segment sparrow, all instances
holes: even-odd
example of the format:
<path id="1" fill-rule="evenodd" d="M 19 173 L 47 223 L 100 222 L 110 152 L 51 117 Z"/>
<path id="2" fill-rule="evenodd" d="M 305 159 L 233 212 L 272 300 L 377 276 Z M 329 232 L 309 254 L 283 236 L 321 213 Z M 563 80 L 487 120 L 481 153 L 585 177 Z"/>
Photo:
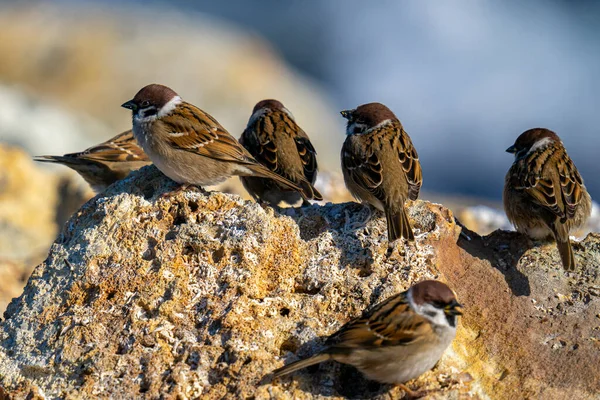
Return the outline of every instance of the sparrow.
<path id="1" fill-rule="evenodd" d="M 350 321 L 325 341 L 326 349 L 317 354 L 304 360 L 297 361 L 273 371 L 273 379 L 325 361 L 333 360 L 354 366 L 368 378 L 379 382 L 398 385 L 412 395 L 412 391 L 402 384 L 418 377 L 425 372 L 433 368 L 456 335 L 457 316 L 462 315 L 462 309 L 451 289 L 442 282 L 431 280 L 425 280 L 416 284 L 404 292 L 391 297 L 367 311 L 359 318 Z"/>
<path id="2" fill-rule="evenodd" d="M 302 187 L 312 200 L 323 200 L 322 196 L 313 185 L 317 175 L 317 165 L 316 152 L 307 134 L 299 127 L 290 111 L 280 101 L 270 99 L 258 102 L 255 106 L 246 128 L 242 134 L 239 141 L 254 158 L 271 171 Z M 287 188 L 270 179 L 247 176 L 242 176 L 241 180 L 243 185 L 256 201 L 262 200 L 276 206 L 282 201 L 292 205 L 301 200 L 300 194 L 296 191 L 291 191 Z"/>
<path id="3" fill-rule="evenodd" d="M 351 110 L 341 111 L 342 116 L 347 119 L 346 138 L 341 151 L 342 170 L 346 186 L 355 198 L 367 203 L 384 212 L 387 220 L 389 248 L 401 237 L 414 242 L 414 235 L 404 205 L 406 199 L 417 200 L 422 183 L 422 172 L 417 152 L 399 120 L 389 108 L 379 103 L 368 103 Z"/>
<path id="4" fill-rule="evenodd" d="M 92 188 L 97 193 L 102 192 L 111 184 L 126 177 L 132 171 L 139 169 L 144 166 L 151 164 L 150 160 L 137 143 L 133 135 L 132 130 L 128 130 L 102 143 L 77 153 L 71 153 L 60 156 L 40 156 L 34 157 L 35 161 L 55 163 L 64 165 L 76 171 Z"/>
<path id="5" fill-rule="evenodd" d="M 503 197 L 504 208 L 508 218 L 518 231 L 535 240 L 553 236 L 556 242 L 563 266 L 565 270 L 573 270 L 576 265 L 569 237 L 569 232 L 583 226 L 591 213 L 591 198 L 586 189 L 582 178 L 557 134 L 545 128 L 537 128 L 524 131 L 506 151 L 515 155 L 515 159 L 505 178 Z"/>
<path id="6" fill-rule="evenodd" d="M 189 185 L 204 186 L 217 184 L 234 175 L 243 176 L 257 176 L 273 179 L 284 187 L 300 192 L 303 197 L 309 198 L 310 194 L 283 177 L 276 174 L 255 160 L 249 152 L 210 115 L 193 105 L 182 100 L 176 92 L 165 86 L 157 84 L 151 84 L 141 89 L 132 100 L 126 102 L 121 106 L 132 111 L 133 132 L 138 142 L 157 168 L 169 178 L 181 184 L 185 187 Z"/>

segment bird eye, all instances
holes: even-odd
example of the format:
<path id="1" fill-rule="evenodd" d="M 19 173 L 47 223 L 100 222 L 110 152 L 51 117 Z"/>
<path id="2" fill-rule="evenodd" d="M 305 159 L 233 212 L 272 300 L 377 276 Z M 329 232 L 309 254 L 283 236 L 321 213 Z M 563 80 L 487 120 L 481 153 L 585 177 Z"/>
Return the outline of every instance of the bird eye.
<path id="1" fill-rule="evenodd" d="M 148 100 L 146 100 L 141 103 L 141 107 L 143 107 L 144 108 L 149 106 L 150 104 Z"/>
<path id="2" fill-rule="evenodd" d="M 432 305 L 437 308 L 442 309 L 446 307 L 446 304 L 443 303 L 438 301 L 434 301 L 433 303 L 432 301 Z"/>

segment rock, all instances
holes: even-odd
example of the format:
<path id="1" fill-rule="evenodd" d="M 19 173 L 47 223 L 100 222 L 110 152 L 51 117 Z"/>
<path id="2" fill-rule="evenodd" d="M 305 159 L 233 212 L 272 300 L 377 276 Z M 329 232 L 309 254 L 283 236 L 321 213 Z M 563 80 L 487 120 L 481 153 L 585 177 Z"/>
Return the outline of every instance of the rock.
<path id="1" fill-rule="evenodd" d="M 591 235 L 574 248 L 582 268 L 579 275 L 564 273 L 553 244 L 543 244 L 526 251 L 528 242 L 516 233 L 498 232 L 483 238 L 469 231 L 470 242 L 462 237 L 450 211 L 441 206 L 421 201 L 411 203 L 409 213 L 416 235 L 416 243 L 398 248 L 386 259 L 387 237 L 383 216 L 353 202 L 278 211 L 224 193 L 176 192 L 164 198 L 163 194 L 177 187 L 152 167 L 145 167 L 88 202 L 67 222 L 45 261 L 35 269 L 22 295 L 10 304 L 0 325 L 0 386 L 10 397 L 71 397 L 290 398 L 401 398 L 402 390 L 366 381 L 354 368 L 329 362 L 271 383 L 268 375 L 273 369 L 321 349 L 324 338 L 369 307 L 423 279 L 441 279 L 453 287 L 465 309 L 456 340 L 436 368 L 410 384 L 414 387 L 432 389 L 430 399 L 498 398 L 588 398 L 598 392 L 600 301 L 597 290 L 600 235 Z"/>

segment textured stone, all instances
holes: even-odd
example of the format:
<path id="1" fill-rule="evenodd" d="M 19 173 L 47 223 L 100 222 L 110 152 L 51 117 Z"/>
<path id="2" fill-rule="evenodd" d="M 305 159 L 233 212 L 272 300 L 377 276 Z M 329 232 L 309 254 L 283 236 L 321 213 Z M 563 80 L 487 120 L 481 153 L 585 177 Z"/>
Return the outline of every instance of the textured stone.
<path id="1" fill-rule="evenodd" d="M 410 384 L 415 387 L 435 390 L 427 397 L 437 399 L 496 398 L 588 398 L 598 392 L 598 383 L 600 304 L 597 291 L 600 237 L 591 235 L 574 249 L 583 267 L 580 275 L 563 273 L 553 244 L 541 245 L 526 251 L 530 243 L 515 233 L 498 232 L 484 239 L 469 231 L 470 241 L 462 237 L 450 211 L 439 205 L 418 201 L 410 204 L 409 214 L 416 233 L 416 243 L 397 248 L 388 258 L 385 222 L 381 215 L 353 202 L 278 211 L 224 193 L 176 192 L 164 198 L 163 194 L 177 187 L 152 167 L 146 167 L 85 204 L 68 222 L 52 246 L 47 260 L 35 269 L 22 295 L 10 304 L 0 325 L 0 384 L 5 392 L 18 398 L 41 395 L 51 398 L 139 397 L 222 398 L 401 398 L 402 390 L 367 381 L 351 367 L 329 362 L 272 383 L 268 374 L 275 368 L 321 349 L 323 339 L 366 308 L 426 278 L 441 279 L 454 288 L 465 310 L 455 341 L 436 368 Z"/>

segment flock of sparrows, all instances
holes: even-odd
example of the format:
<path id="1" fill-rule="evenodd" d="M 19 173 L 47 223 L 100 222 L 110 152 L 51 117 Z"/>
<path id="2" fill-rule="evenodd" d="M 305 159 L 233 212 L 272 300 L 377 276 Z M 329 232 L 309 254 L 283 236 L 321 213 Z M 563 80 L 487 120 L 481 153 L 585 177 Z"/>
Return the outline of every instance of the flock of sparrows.
<path id="1" fill-rule="evenodd" d="M 278 100 L 263 100 L 255 106 L 246 128 L 238 141 L 209 114 L 182 99 L 175 91 L 163 85 L 152 84 L 143 88 L 122 106 L 132 111 L 133 129 L 80 153 L 38 157 L 38 161 L 57 162 L 73 168 L 98 192 L 142 166 L 152 163 L 164 174 L 184 187 L 215 185 L 234 175 L 240 176 L 242 183 L 255 200 L 277 205 L 282 201 L 292 205 L 302 201 L 305 206 L 309 200 L 324 200 L 314 185 L 318 168 L 315 149 L 304 131 L 299 127 L 290 111 Z M 462 314 L 453 292 L 443 282 L 424 281 L 376 306 L 357 319 L 350 321 L 328 339 L 326 350 L 310 358 L 290 364 L 274 372 L 275 377 L 330 359 L 353 365 L 370 378 L 385 383 L 401 384 L 420 375 L 434 366 L 455 336 L 457 315 Z M 575 166 L 557 135 L 548 129 L 537 128 L 523 132 L 507 151 L 515 154 L 515 160 L 505 178 L 503 202 L 508 217 L 518 231 L 534 239 L 554 236 L 565 270 L 574 270 L 575 262 L 568 234 L 583 225 L 591 213 L 591 199 Z M 405 208 L 406 199 L 417 200 L 423 180 L 418 154 L 403 126 L 391 110 L 379 103 L 370 103 L 340 113 L 347 119 L 346 138 L 341 151 L 342 171 L 347 188 L 356 198 L 377 208 L 385 213 L 390 249 L 401 238 L 414 242 L 414 235 Z"/>

